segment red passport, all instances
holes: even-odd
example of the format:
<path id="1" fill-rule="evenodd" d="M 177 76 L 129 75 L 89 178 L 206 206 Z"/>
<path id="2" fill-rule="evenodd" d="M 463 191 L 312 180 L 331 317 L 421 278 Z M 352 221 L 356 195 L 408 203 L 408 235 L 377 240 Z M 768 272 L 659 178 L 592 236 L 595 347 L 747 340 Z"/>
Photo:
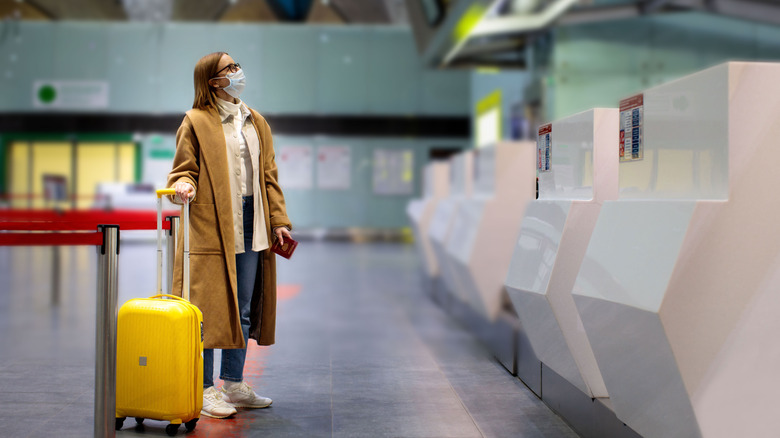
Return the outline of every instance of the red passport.
<path id="1" fill-rule="evenodd" d="M 273 244 L 270 249 L 275 253 L 287 259 L 290 259 L 298 244 L 298 242 L 288 237 L 284 239 L 285 244 L 281 245 L 279 239 L 275 239 Z"/>

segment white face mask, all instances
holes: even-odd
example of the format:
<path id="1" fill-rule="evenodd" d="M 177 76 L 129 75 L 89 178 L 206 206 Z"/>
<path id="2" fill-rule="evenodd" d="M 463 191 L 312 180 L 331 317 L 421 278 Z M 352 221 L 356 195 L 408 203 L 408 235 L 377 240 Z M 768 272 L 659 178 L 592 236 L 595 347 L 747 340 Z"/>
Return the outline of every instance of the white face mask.
<path id="1" fill-rule="evenodd" d="M 242 69 L 240 69 L 233 73 L 229 73 L 225 76 L 216 78 L 214 79 L 220 79 L 225 78 L 229 80 L 230 84 L 226 87 L 223 88 L 224 91 L 234 98 L 238 98 L 243 91 L 246 85 L 245 81 L 245 77 Z"/>

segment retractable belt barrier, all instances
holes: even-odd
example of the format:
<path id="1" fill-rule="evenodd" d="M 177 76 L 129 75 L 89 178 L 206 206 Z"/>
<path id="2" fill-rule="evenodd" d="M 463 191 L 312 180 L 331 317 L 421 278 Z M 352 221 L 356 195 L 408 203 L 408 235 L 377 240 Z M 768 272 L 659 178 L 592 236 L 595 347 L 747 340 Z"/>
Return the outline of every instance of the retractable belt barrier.
<path id="1" fill-rule="evenodd" d="M 98 246 L 96 338 L 94 437 L 115 437 L 116 389 L 116 337 L 117 315 L 119 235 L 120 228 L 124 230 L 157 230 L 157 211 L 121 210 L 88 210 L 74 211 L 36 210 L 0 210 L 0 246 L 54 246 L 54 272 L 59 273 L 59 246 Z M 173 222 L 175 230 L 178 211 L 166 211 L 167 220 L 162 225 L 165 230 L 170 230 Z M 58 289 L 53 289 L 54 303 L 58 301 Z M 158 197 L 168 192 L 158 191 Z"/>
<path id="2" fill-rule="evenodd" d="M 87 233 L 94 230 L 101 224 L 112 224 L 117 225 L 123 230 L 156 230 L 156 210 L 134 210 L 83 210 L 62 212 L 53 210 L 0 210 L 0 246 L 51 246 L 74 245 L 102 245 L 102 238 L 95 232 Z M 177 216 L 179 211 L 165 211 L 164 216 Z M 167 222 L 162 225 L 165 230 L 169 230 L 171 225 Z M 53 233 L 56 231 L 71 231 L 75 233 Z M 40 233 L 40 231 L 47 231 L 52 233 Z"/>

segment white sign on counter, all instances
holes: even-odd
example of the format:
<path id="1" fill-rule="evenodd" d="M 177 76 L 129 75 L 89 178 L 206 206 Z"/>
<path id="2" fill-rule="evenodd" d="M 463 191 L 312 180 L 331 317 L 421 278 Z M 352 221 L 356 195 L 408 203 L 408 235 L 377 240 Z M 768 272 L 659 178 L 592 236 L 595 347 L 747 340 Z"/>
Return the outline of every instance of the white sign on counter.
<path id="1" fill-rule="evenodd" d="M 643 159 L 643 93 L 620 101 L 620 141 L 619 158 L 621 162 L 633 161 Z"/>
<path id="2" fill-rule="evenodd" d="M 552 124 L 547 124 L 540 127 L 538 132 L 537 147 L 537 168 L 538 172 L 546 172 L 550 171 L 551 148 Z"/>

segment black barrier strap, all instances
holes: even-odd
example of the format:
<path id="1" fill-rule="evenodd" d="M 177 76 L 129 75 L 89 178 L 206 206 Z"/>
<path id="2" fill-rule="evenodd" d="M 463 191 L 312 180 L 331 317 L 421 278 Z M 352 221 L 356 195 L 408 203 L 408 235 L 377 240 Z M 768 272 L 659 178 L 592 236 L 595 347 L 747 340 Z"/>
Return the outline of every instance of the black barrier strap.
<path id="1" fill-rule="evenodd" d="M 101 255 L 105 255 L 106 254 L 105 250 L 106 246 L 106 235 L 105 230 L 109 228 L 117 228 L 117 244 L 116 249 L 117 256 L 120 252 L 120 225 L 98 225 L 97 227 L 99 232 L 103 233 L 102 234 Z"/>

